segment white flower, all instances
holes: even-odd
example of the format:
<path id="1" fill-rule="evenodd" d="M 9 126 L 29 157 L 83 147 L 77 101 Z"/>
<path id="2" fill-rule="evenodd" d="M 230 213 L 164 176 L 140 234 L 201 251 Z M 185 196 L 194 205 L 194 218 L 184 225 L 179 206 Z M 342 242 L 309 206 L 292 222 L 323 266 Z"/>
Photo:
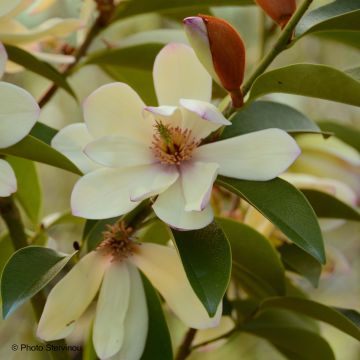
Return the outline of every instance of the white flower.
<path id="1" fill-rule="evenodd" d="M 34 98 L 28 92 L 21 88 L 12 84 L 4 82 L 0 82 L 0 148 L 6 148 L 15 144 L 24 138 L 30 131 L 39 116 L 40 110 Z M 9 164 L 0 158 L 0 197 L 5 197 L 10 195 L 17 190 L 17 184 L 15 175 Z M 0 42 L 0 78 L 1 78 L 7 58 L 6 51 Z"/>
<path id="2" fill-rule="evenodd" d="M 68 19 L 53 18 L 46 20 L 36 27 L 29 29 L 20 22 L 16 17 L 24 11 L 43 11 L 54 2 L 50 0 L 0 0 L 0 42 L 11 45 L 17 46 L 32 53 L 35 56 L 45 61 L 56 63 L 71 63 L 75 60 L 73 56 L 58 54 L 46 53 L 41 51 L 40 42 L 50 40 L 54 38 L 63 37 L 67 36 L 84 25 L 80 19 L 66 18 Z M 18 65 L 10 62 L 7 65 L 7 71 L 11 72 L 15 72 L 23 68 Z"/>
<path id="3" fill-rule="evenodd" d="M 189 327 L 200 329 L 217 326 L 221 318 L 222 304 L 220 303 L 216 314 L 213 318 L 209 317 L 200 301 L 193 291 L 188 281 L 180 260 L 174 248 L 148 243 L 139 244 L 133 241 L 126 229 L 120 225 L 115 225 L 109 229 L 103 241 L 96 250 L 91 252 L 82 258 L 72 269 L 52 290 L 49 295 L 38 326 L 37 335 L 45 341 L 49 341 L 64 338 L 72 332 L 75 322 L 88 307 L 100 289 L 93 328 L 93 343 L 98 356 L 102 359 L 106 359 L 112 356 L 116 359 L 136 360 L 141 357 L 146 342 L 148 327 L 148 311 L 143 286 L 137 267 L 143 272 L 164 298 L 171 310 Z"/>
<path id="4" fill-rule="evenodd" d="M 114 83 L 102 86 L 90 95 L 84 103 L 85 124 L 74 124 L 62 130 L 53 140 L 52 145 L 71 159 L 84 171 L 91 171 L 80 179 L 73 190 L 71 202 L 73 214 L 90 219 L 112 218 L 132 210 L 142 200 L 159 194 L 152 208 L 158 217 L 173 227 L 183 229 L 199 229 L 209 224 L 214 217 L 209 201 L 213 184 L 218 174 L 241 179 L 266 181 L 275 177 L 288 168 L 301 152 L 295 141 L 284 131 L 277 129 L 269 129 L 203 145 L 201 141 L 220 127 L 231 124 L 210 102 L 211 96 L 211 78 L 198 60 L 190 47 L 180 44 L 169 44 L 156 57 L 153 73 L 156 93 L 161 107 L 147 107 L 135 92 L 126 84 Z"/>

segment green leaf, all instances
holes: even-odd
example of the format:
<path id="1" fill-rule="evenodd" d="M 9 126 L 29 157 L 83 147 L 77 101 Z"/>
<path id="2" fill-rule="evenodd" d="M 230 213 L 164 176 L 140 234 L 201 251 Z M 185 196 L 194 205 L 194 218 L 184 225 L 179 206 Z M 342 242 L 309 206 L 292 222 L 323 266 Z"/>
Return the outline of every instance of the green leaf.
<path id="1" fill-rule="evenodd" d="M 217 183 L 221 186 L 243 198 L 252 205 L 275 225 L 298 246 L 306 251 L 318 261 L 323 264 L 325 263 L 325 254 L 323 241 L 319 225 L 315 214 L 309 203 L 303 194 L 293 186 L 285 181 L 279 178 L 264 182 L 247 181 L 223 177 L 219 177 Z"/>
<path id="2" fill-rule="evenodd" d="M 318 261 L 317 261 L 311 256 L 306 252 L 300 248 L 294 245 L 290 244 L 286 244 L 277 249 L 281 255 L 282 260 L 288 269 L 297 273 L 305 277 L 314 287 L 318 287 L 319 279 L 321 274 L 322 268 Z"/>
<path id="3" fill-rule="evenodd" d="M 324 32 L 318 32 L 314 34 L 317 37 L 321 40 L 328 40 L 333 41 L 344 44 L 345 45 L 350 46 L 356 49 L 360 49 L 360 32 L 350 31 L 328 31 Z"/>
<path id="4" fill-rule="evenodd" d="M 158 243 L 156 244 L 166 245 L 171 238 L 172 238 L 172 234 L 170 228 L 163 222 L 159 220 L 158 220 L 146 228 L 141 236 L 141 241 L 145 242 Z"/>
<path id="5" fill-rule="evenodd" d="M 36 122 L 36 123 L 29 134 L 41 141 L 49 145 L 51 145 L 51 141 L 53 137 L 57 134 L 57 130 L 47 125 L 40 122 Z"/>
<path id="6" fill-rule="evenodd" d="M 335 136 L 344 142 L 353 147 L 358 151 L 360 152 L 360 131 L 354 127 L 347 125 L 346 126 L 341 124 L 336 123 L 331 121 L 322 121 L 318 123 L 318 124 L 323 131 L 332 132 L 333 132 Z"/>
<path id="7" fill-rule="evenodd" d="M 20 48 L 10 45 L 5 45 L 9 60 L 10 60 L 17 64 L 22 66 L 26 69 L 46 78 L 67 92 L 73 97 L 77 100 L 75 93 L 66 80 L 64 76 L 53 67 L 47 63 L 38 59 L 32 55 L 28 52 Z"/>
<path id="8" fill-rule="evenodd" d="M 311 205 L 318 217 L 325 218 L 335 218 L 351 220 L 360 221 L 360 213 L 354 208 L 338 199 L 330 194 L 315 190 L 309 189 L 301 189 L 303 193 L 309 201 Z"/>
<path id="9" fill-rule="evenodd" d="M 350 321 L 356 325 L 359 330 L 360 328 L 360 314 L 359 312 L 352 309 L 346 309 L 337 307 L 333 307 L 333 309 L 340 313 L 344 316 L 348 318 Z"/>
<path id="10" fill-rule="evenodd" d="M 9 156 L 6 159 L 11 165 L 16 175 L 18 187 L 18 189 L 15 196 L 21 205 L 29 219 L 35 227 L 39 224 L 42 211 L 42 194 L 40 182 L 34 162 L 24 159 Z"/>
<path id="11" fill-rule="evenodd" d="M 169 360 L 173 360 L 172 348 L 170 335 L 162 309 L 159 296 L 156 291 L 146 277 L 142 276 L 143 283 L 146 296 L 149 318 L 149 323 L 148 334 L 144 351 L 140 360 L 151 360 L 156 359 Z"/>
<path id="12" fill-rule="evenodd" d="M 338 0 L 321 7 L 319 7 L 305 15 L 298 24 L 295 29 L 295 40 L 305 35 L 310 34 L 315 32 L 332 31 L 340 30 L 360 31 L 360 24 L 359 20 L 360 12 L 360 0 Z"/>
<path id="13" fill-rule="evenodd" d="M 123 2 L 118 6 L 113 20 L 116 20 L 131 16 L 136 15 L 152 12 L 156 12 L 174 10 L 182 11 L 187 10 L 189 15 L 194 15 L 192 12 L 194 8 L 196 9 L 199 5 L 199 3 L 195 1 L 191 0 L 151 0 L 153 1 L 145 0 L 137 0 L 135 1 L 129 1 Z M 233 6 L 252 5 L 255 3 L 251 0 L 201 0 L 201 6 Z"/>
<path id="14" fill-rule="evenodd" d="M 11 257 L 15 250 L 13 244 L 12 245 L 12 240 L 8 233 L 4 233 L 0 238 L 0 274 L 2 273 L 4 268 L 10 257 Z"/>
<path id="15" fill-rule="evenodd" d="M 313 64 L 296 64 L 276 69 L 259 76 L 252 86 L 249 98 L 254 99 L 270 93 L 286 93 L 311 97 L 339 102 L 351 105 L 360 106 L 360 82 L 346 73 L 329 66 Z"/>
<path id="16" fill-rule="evenodd" d="M 284 269 L 278 255 L 268 240 L 262 235 L 247 225 L 229 219 L 221 218 L 217 218 L 216 222 L 221 226 L 231 245 L 233 262 L 236 272 L 241 274 L 239 281 L 241 286 L 249 282 L 248 274 L 257 280 L 258 286 L 260 285 L 266 297 L 273 294 L 281 295 L 285 294 L 285 280 Z"/>
<path id="17" fill-rule="evenodd" d="M 225 235 L 220 227 L 214 222 L 203 229 L 190 231 L 180 231 L 172 230 L 176 246 L 178 250 L 186 273 L 190 283 L 196 294 L 208 312 L 209 316 L 214 316 L 220 302 L 221 302 L 226 290 L 230 279 L 231 267 L 231 252 L 230 245 Z"/>
<path id="18" fill-rule="evenodd" d="M 3 316 L 5 319 L 16 310 L 21 305 L 33 296 L 48 284 L 61 270 L 69 261 L 75 253 L 70 255 L 59 253 L 51 249 L 37 246 L 29 246 L 16 251 L 7 263 L 2 274 L 1 283 L 2 304 Z"/>
<path id="19" fill-rule="evenodd" d="M 18 143 L 8 148 L 0 149 L 0 153 L 7 155 L 11 155 L 22 158 L 34 161 L 43 163 L 63 169 L 72 172 L 76 174 L 81 174 L 80 170 L 69 160 L 63 155 L 59 152 L 44 142 L 38 139 L 31 135 L 28 135 L 22 140 Z"/>
<path id="20" fill-rule="evenodd" d="M 277 297 L 279 298 L 266 299 L 261 305 L 261 309 L 276 308 L 286 309 L 304 314 L 315 319 L 325 322 L 335 327 L 360 341 L 360 329 L 357 324 L 353 322 L 347 317 L 335 309 L 307 299 L 292 297 Z"/>
<path id="21" fill-rule="evenodd" d="M 157 100 L 154 87 L 153 82 L 152 72 L 148 70 L 117 66 L 113 65 L 102 65 L 101 68 L 111 77 L 116 81 L 124 82 L 130 86 L 135 89 L 145 103 L 148 104 L 157 105 Z"/>
<path id="22" fill-rule="evenodd" d="M 136 45 L 128 47 L 120 48 L 109 50 L 108 49 L 93 53 L 86 59 L 85 64 L 112 65 L 120 67 L 124 67 L 140 69 L 145 70 L 152 70 L 155 58 L 164 45 L 156 43 L 148 43 L 146 44 Z"/>
<path id="23" fill-rule="evenodd" d="M 313 331 L 311 324 L 306 322 L 306 319 L 295 316 L 288 312 L 281 310 L 267 310 L 262 313 L 254 320 L 242 326 L 241 330 L 245 331 L 266 339 L 290 360 L 335 360 L 334 353 L 326 340 Z"/>
<path id="24" fill-rule="evenodd" d="M 320 128 L 314 122 L 298 111 L 291 107 L 283 104 L 267 101 L 256 101 L 245 107 L 240 111 L 236 112 L 230 119 L 232 125 L 225 127 L 220 139 L 224 139 L 233 137 L 248 133 L 270 128 L 279 128 L 290 133 L 317 133 L 321 132 Z"/>

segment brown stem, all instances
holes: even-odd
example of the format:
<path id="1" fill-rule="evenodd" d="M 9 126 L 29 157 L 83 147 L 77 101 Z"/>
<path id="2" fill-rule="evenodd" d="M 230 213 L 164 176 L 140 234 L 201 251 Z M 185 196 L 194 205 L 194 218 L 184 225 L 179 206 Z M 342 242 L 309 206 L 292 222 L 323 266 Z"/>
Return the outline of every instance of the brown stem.
<path id="1" fill-rule="evenodd" d="M 72 63 L 67 65 L 64 70 L 63 73 L 64 78 L 68 77 L 71 73 L 74 68 L 79 62 L 86 53 L 89 47 L 95 38 L 100 32 L 109 22 L 115 7 L 114 6 L 113 0 L 95 0 L 99 11 L 99 15 L 90 29 L 83 43 L 78 49 L 75 54 L 75 61 Z M 50 87 L 47 91 L 38 102 L 38 103 L 41 108 L 45 106 L 52 98 L 58 90 L 58 85 L 54 83 Z"/>
<path id="2" fill-rule="evenodd" d="M 191 346 L 197 331 L 196 329 L 190 328 L 185 335 L 185 336 L 179 348 L 177 355 L 176 354 L 175 360 L 182 360 L 186 359 L 191 352 L 192 351 Z"/>

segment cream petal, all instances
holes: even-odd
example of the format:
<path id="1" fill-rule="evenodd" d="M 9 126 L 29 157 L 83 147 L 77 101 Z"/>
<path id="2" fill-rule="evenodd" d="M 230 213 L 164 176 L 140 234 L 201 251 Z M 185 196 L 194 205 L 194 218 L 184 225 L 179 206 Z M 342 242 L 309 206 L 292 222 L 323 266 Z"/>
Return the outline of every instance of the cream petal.
<path id="1" fill-rule="evenodd" d="M 16 20 L 12 19 L 0 23 L 0 40 L 5 43 L 17 45 L 46 40 L 55 37 L 65 37 L 83 26 L 82 22 L 77 19 L 66 18 L 68 19 L 53 18 L 44 22 L 39 26 L 31 29 L 27 29 Z"/>
<path id="2" fill-rule="evenodd" d="M 159 105 L 169 105 L 178 106 L 179 99 L 183 98 L 210 101 L 212 88 L 212 80 L 210 76 L 198 60 L 192 48 L 183 44 L 172 43 L 166 46 L 160 51 L 155 60 L 153 72 L 154 83 Z"/>
<path id="3" fill-rule="evenodd" d="M 38 0 L 34 2 L 34 3 L 30 8 L 28 11 L 30 14 L 37 14 L 47 9 L 56 3 L 56 0 Z"/>
<path id="4" fill-rule="evenodd" d="M 156 160 L 150 148 L 150 143 L 146 146 L 145 144 L 123 136 L 115 135 L 111 135 L 97 139 L 86 146 L 84 150 L 85 154 L 94 161 L 104 166 L 111 167 L 122 167 L 142 165 L 151 164 L 155 162 Z"/>
<path id="5" fill-rule="evenodd" d="M 17 190 L 17 182 L 15 174 L 13 170 L 9 164 L 4 160 L 0 159 L 0 197 L 5 197 L 9 196 Z"/>
<path id="6" fill-rule="evenodd" d="M 1 42 L 0 43 L 0 78 L 1 78 L 5 70 L 6 63 L 8 59 L 8 57 L 5 48 Z"/>
<path id="7" fill-rule="evenodd" d="M 201 101 L 184 99 L 180 99 L 180 103 L 182 115 L 182 129 L 191 129 L 192 133 L 197 139 L 201 139 L 205 138 L 209 135 L 214 131 L 225 125 L 232 125 L 221 113 L 214 105 Z"/>
<path id="8" fill-rule="evenodd" d="M 286 170 L 296 159 L 300 153 L 300 149 L 294 139 L 285 132 L 279 129 L 267 129 L 255 132 L 220 141 L 204 145 L 195 150 L 194 159 L 206 162 L 215 162 L 220 165 L 219 174 L 245 180 L 264 181 L 272 179 Z"/>
<path id="9" fill-rule="evenodd" d="M 75 321 L 79 318 L 89 305 L 94 298 L 100 286 L 105 271 L 109 264 L 109 260 L 105 257 L 94 251 L 82 258 L 70 271 L 63 279 L 59 281 L 51 291 L 47 299 L 37 330 L 37 336 L 46 341 L 50 341 L 63 338 L 70 334 L 73 330 Z"/>
<path id="10" fill-rule="evenodd" d="M 106 270 L 97 303 L 96 311 L 93 329 L 93 341 L 95 350 L 100 359 L 106 359 L 117 353 L 122 346 L 124 338 L 124 332 L 128 330 L 124 326 L 125 317 L 129 306 L 130 290 L 130 279 L 127 264 L 124 262 L 112 262 L 108 269 Z"/>
<path id="11" fill-rule="evenodd" d="M 145 104 L 134 90 L 126 84 L 122 83 L 110 83 L 100 87 L 88 96 L 83 105 L 85 121 L 91 134 L 96 138 L 111 135 L 118 135 L 131 138 L 138 141 L 148 144 L 152 137 L 153 131 L 151 122 L 145 120 L 143 116 L 143 111 Z"/>
<path id="12" fill-rule="evenodd" d="M 9 18 L 14 17 L 24 10 L 24 9 L 30 5 L 33 0 L 0 0 L 0 19 L 2 22 L 5 18 Z"/>
<path id="13" fill-rule="evenodd" d="M 141 199 L 148 197 L 163 191 L 173 183 L 178 175 L 172 170 L 162 169 L 162 167 L 154 165 L 141 166 L 123 169 L 110 169 L 106 168 L 94 171 L 86 175 L 79 180 L 75 186 L 72 193 L 71 202 L 73 214 L 79 216 L 89 219 L 103 219 L 118 216 L 130 211 L 135 207 Z"/>
<path id="14" fill-rule="evenodd" d="M 215 163 L 192 162 L 190 163 L 185 163 L 181 165 L 181 178 L 183 191 L 186 203 L 185 211 L 203 211 L 208 205 L 210 200 L 213 184 L 216 178 L 219 165 Z"/>
<path id="15" fill-rule="evenodd" d="M 15 144 L 24 138 L 31 130 L 39 116 L 40 110 L 38 105 L 34 98 L 25 90 L 10 83 L 0 82 L 0 148 L 5 148 Z"/>
<path id="16" fill-rule="evenodd" d="M 202 329 L 217 326 L 220 320 L 222 311 L 222 305 L 221 302 L 213 319 L 209 317 L 204 307 L 194 292 L 187 278 L 180 259 L 175 249 L 173 248 L 151 243 L 142 243 L 139 249 L 130 259 L 149 279 L 158 290 L 174 313 L 188 326 L 197 329 Z"/>
<path id="17" fill-rule="evenodd" d="M 124 324 L 125 334 L 121 350 L 116 355 L 111 358 L 111 360 L 139 360 L 144 350 L 146 342 L 148 330 L 148 312 L 145 294 L 141 278 L 140 277 L 139 272 L 133 265 L 129 263 L 128 268 L 130 276 L 130 280 L 131 284 L 130 289 L 130 301 Z"/>
<path id="18" fill-rule="evenodd" d="M 75 57 L 71 55 L 67 55 L 52 53 L 48 53 L 37 51 L 32 51 L 32 55 L 33 55 L 39 59 L 50 63 L 57 64 L 71 64 L 75 61 Z"/>
<path id="19" fill-rule="evenodd" d="M 213 219 L 213 214 L 211 206 L 207 206 L 203 211 L 185 211 L 186 203 L 182 188 L 181 181 L 178 180 L 170 187 L 165 191 L 159 195 L 157 199 L 153 205 L 153 209 L 159 218 L 174 228 L 185 230 L 193 230 L 202 228 L 210 224 Z"/>
<path id="20" fill-rule="evenodd" d="M 155 130 L 154 128 L 157 122 L 160 122 L 165 125 L 168 125 L 173 127 L 182 126 L 182 116 L 181 112 L 179 108 L 175 106 L 168 106 L 165 105 L 157 107 L 146 106 L 144 109 L 144 115 L 147 121 L 151 123 L 153 127 L 153 134 Z"/>
<path id="21" fill-rule="evenodd" d="M 56 150 L 60 152 L 72 161 L 83 173 L 87 173 L 95 170 L 100 168 L 99 164 L 96 163 L 90 159 L 83 151 L 86 145 L 92 141 L 93 139 L 84 123 L 76 123 L 67 126 L 60 130 L 52 139 L 51 144 Z"/>

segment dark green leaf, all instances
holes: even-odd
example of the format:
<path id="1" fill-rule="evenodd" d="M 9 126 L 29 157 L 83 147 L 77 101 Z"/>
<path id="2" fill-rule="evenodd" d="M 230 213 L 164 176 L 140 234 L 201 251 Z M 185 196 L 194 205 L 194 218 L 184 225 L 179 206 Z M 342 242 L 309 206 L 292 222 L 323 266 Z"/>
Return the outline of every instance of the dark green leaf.
<path id="1" fill-rule="evenodd" d="M 360 31 L 360 24 L 359 20 L 360 12 L 360 0 L 337 0 L 324 6 L 318 8 L 310 12 L 303 17 L 298 24 L 295 30 L 295 35 L 297 39 L 307 34 L 313 33 L 315 32 L 343 30 Z"/>
<path id="2" fill-rule="evenodd" d="M 51 141 L 53 137 L 57 134 L 57 130 L 47 125 L 40 122 L 37 122 L 32 129 L 30 133 L 30 135 L 31 135 L 39 140 L 40 140 L 49 145 L 51 145 Z"/>
<path id="3" fill-rule="evenodd" d="M 339 124 L 331 121 L 322 121 L 318 123 L 319 125 L 323 131 L 333 132 L 335 136 L 356 149 L 356 150 L 360 152 L 360 131 L 354 127 L 346 125 Z"/>
<path id="4" fill-rule="evenodd" d="M 69 261 L 75 253 L 71 255 L 61 254 L 51 249 L 37 246 L 29 246 L 16 251 L 7 263 L 2 274 L 1 283 L 2 304 L 3 312 L 3 317 L 6 318 L 18 308 L 22 304 L 33 296 L 50 282 L 61 270 Z"/>
<path id="5" fill-rule="evenodd" d="M 262 235 L 247 225 L 229 219 L 219 218 L 216 221 L 222 228 L 231 245 L 233 262 L 238 272 L 243 273 L 242 277 L 251 274 L 256 278 L 260 279 L 260 284 L 264 290 L 267 290 L 266 295 L 279 294 L 285 294 L 285 284 L 284 269 L 278 255 L 268 240 Z M 242 285 L 240 277 L 240 285 Z"/>
<path id="6" fill-rule="evenodd" d="M 42 193 L 40 183 L 35 164 L 31 161 L 11 156 L 6 158 L 11 165 L 16 174 L 18 189 L 15 195 L 31 222 L 36 227 L 40 221 L 42 210 Z"/>
<path id="7" fill-rule="evenodd" d="M 85 64 L 110 65 L 121 67 L 133 68 L 143 70 L 152 70 L 155 58 L 164 45 L 155 43 L 148 43 L 146 44 L 136 45 L 134 46 L 109 50 L 103 50 L 99 52 L 91 54 L 86 60 Z"/>
<path id="8" fill-rule="evenodd" d="M 297 273 L 303 276 L 310 281 L 311 284 L 317 288 L 322 268 L 318 261 L 317 261 L 311 256 L 300 248 L 294 245 L 286 244 L 277 249 L 281 255 L 282 260 L 288 269 Z"/>
<path id="9" fill-rule="evenodd" d="M 360 313 L 357 311 L 350 309 L 346 309 L 337 307 L 333 307 L 333 309 L 340 313 L 344 316 L 348 318 L 353 324 L 355 324 L 358 329 L 360 329 Z"/>
<path id="10" fill-rule="evenodd" d="M 321 263 L 325 264 L 325 254 L 323 241 L 319 225 L 315 214 L 309 203 L 303 194 L 292 185 L 281 179 L 277 178 L 270 181 L 262 182 L 248 181 L 222 177 L 218 177 L 217 183 L 232 192 L 243 198 L 252 205 L 266 217 L 275 225 L 297 245 L 303 249 Z"/>
<path id="11" fill-rule="evenodd" d="M 292 107 L 283 104 L 267 101 L 256 101 L 245 107 L 240 111 L 235 113 L 230 119 L 232 125 L 225 127 L 220 139 L 225 139 L 264 129 L 273 128 L 279 128 L 290 133 L 317 133 L 321 132 L 320 128 L 314 122 Z"/>
<path id="12" fill-rule="evenodd" d="M 142 276 L 143 283 L 146 296 L 149 318 L 149 324 L 147 340 L 144 351 L 140 360 L 151 360 L 156 359 L 169 360 L 173 359 L 171 340 L 170 335 L 162 309 L 159 297 L 157 293 L 145 276 Z"/>
<path id="13" fill-rule="evenodd" d="M 252 86 L 250 94 L 250 99 L 255 99 L 269 93 L 286 93 L 311 97 L 339 102 L 351 105 L 360 106 L 360 82 L 346 73 L 329 66 L 313 64 L 295 64 L 285 67 L 276 69 L 259 76 Z"/>
<path id="14" fill-rule="evenodd" d="M 15 250 L 13 244 L 12 245 L 12 240 L 8 233 L 4 233 L 0 238 L 0 274 L 2 273 L 5 266 L 7 262 Z"/>
<path id="15" fill-rule="evenodd" d="M 313 325 L 307 322 L 305 318 L 295 316 L 288 312 L 281 310 L 267 310 L 254 320 L 243 325 L 240 329 L 266 339 L 290 360 L 335 360 L 334 354 L 331 348 L 325 339 L 320 336 L 312 329 Z"/>
<path id="16" fill-rule="evenodd" d="M 301 313 L 313 318 L 327 323 L 335 327 L 360 341 L 360 329 L 357 324 L 353 322 L 347 317 L 335 309 L 307 299 L 292 297 L 277 297 L 279 298 L 266 299 L 261 305 L 261 309 L 274 308 L 278 308 L 285 309 Z"/>
<path id="17" fill-rule="evenodd" d="M 26 137 L 18 143 L 8 148 L 4 149 L 0 149 L 0 153 L 7 155 L 11 155 L 43 163 L 60 168 L 64 169 L 77 174 L 81 174 L 80 170 L 69 160 L 66 157 L 44 142 L 30 135 Z"/>
<path id="18" fill-rule="evenodd" d="M 192 11 L 199 6 L 198 2 L 191 0 L 151 0 L 153 1 L 145 0 L 139 0 L 135 1 L 129 1 L 123 2 L 118 6 L 117 11 L 114 17 L 114 20 L 120 19 L 131 16 L 136 15 L 152 12 L 175 10 L 182 11 L 187 10 L 189 15 L 189 16 L 197 14 Z M 201 6 L 231 6 L 252 5 L 255 3 L 251 0 L 201 0 Z"/>
<path id="19" fill-rule="evenodd" d="M 38 59 L 26 51 L 11 45 L 5 45 L 8 56 L 10 60 L 17 64 L 22 66 L 28 70 L 33 72 L 41 76 L 46 78 L 65 90 L 73 97 L 76 99 L 76 95 L 66 80 L 64 76 L 60 73 L 53 67 L 47 63 Z"/>
<path id="20" fill-rule="evenodd" d="M 360 221 L 360 213 L 354 208 L 338 199 L 330 194 L 310 189 L 301 190 L 309 201 L 311 205 L 318 217 L 325 218 L 335 218 L 351 220 Z"/>
<path id="21" fill-rule="evenodd" d="M 186 273 L 190 283 L 196 294 L 203 304 L 210 316 L 214 316 L 218 306 L 222 299 L 229 283 L 231 270 L 231 252 L 230 245 L 225 235 L 220 227 L 214 222 L 203 229 L 191 231 L 180 231 L 172 230 L 176 246 L 178 250 Z"/>

